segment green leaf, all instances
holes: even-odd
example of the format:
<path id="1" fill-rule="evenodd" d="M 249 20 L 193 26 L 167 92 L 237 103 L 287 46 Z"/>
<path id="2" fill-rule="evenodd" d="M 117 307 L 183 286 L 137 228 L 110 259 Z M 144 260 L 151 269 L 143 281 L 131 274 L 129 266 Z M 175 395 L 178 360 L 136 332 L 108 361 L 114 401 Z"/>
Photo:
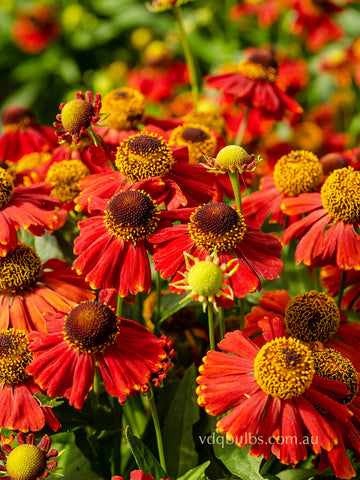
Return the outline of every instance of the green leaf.
<path id="1" fill-rule="evenodd" d="M 163 302 L 162 302 L 165 309 L 160 320 L 160 324 L 168 318 L 173 315 L 180 310 L 184 308 L 189 306 L 194 303 L 191 298 L 185 299 L 187 296 L 187 294 L 180 294 L 172 293 L 167 295 L 162 298 Z"/>
<path id="2" fill-rule="evenodd" d="M 56 238 L 48 232 L 44 232 L 46 233 L 42 236 L 34 237 L 34 241 L 35 249 L 39 255 L 43 264 L 48 260 L 53 258 L 64 259 L 64 256 L 60 248 Z"/>
<path id="3" fill-rule="evenodd" d="M 200 411 L 195 390 L 196 386 L 195 380 L 196 376 L 196 370 L 193 364 L 188 369 L 179 386 L 172 400 L 168 411 L 164 421 L 163 432 L 165 456 L 168 468 L 168 472 L 171 478 L 177 478 L 184 474 L 191 468 L 196 466 L 198 461 L 198 455 L 196 451 L 193 436 L 193 425 L 200 420 Z"/>
<path id="4" fill-rule="evenodd" d="M 139 469 L 143 471 L 147 474 L 151 474 L 154 478 L 156 480 L 163 478 L 165 479 L 168 476 L 152 453 L 150 451 L 146 445 L 137 437 L 131 433 L 130 425 L 126 429 L 125 434 L 131 450 Z"/>
<path id="5" fill-rule="evenodd" d="M 255 458 L 249 454 L 251 446 L 239 447 L 234 443 L 228 443 L 225 436 L 220 434 L 214 434 L 214 451 L 215 455 L 227 468 L 231 473 L 238 476 L 243 480 L 262 480 L 267 477 L 261 476 L 259 472 L 260 466 L 262 461 L 262 457 Z"/>
<path id="6" fill-rule="evenodd" d="M 51 398 L 46 395 L 37 393 L 34 393 L 34 397 L 39 401 L 41 407 L 46 407 L 53 408 L 58 406 L 64 403 L 64 400 L 60 397 Z"/>
<path id="7" fill-rule="evenodd" d="M 3 427 L 1 427 L 0 430 L 1 435 L 6 438 L 9 439 L 12 434 L 13 434 L 15 433 L 11 430 L 7 429 Z"/>
<path id="8" fill-rule="evenodd" d="M 205 471 L 208 466 L 209 466 L 210 462 L 211 461 L 208 461 L 190 470 L 176 480 L 201 480 L 205 479 Z"/>
<path id="9" fill-rule="evenodd" d="M 295 469 L 287 469 L 280 472 L 275 475 L 281 480 L 306 480 L 317 476 L 317 469 L 315 468 L 306 469 L 304 468 L 297 468 Z"/>

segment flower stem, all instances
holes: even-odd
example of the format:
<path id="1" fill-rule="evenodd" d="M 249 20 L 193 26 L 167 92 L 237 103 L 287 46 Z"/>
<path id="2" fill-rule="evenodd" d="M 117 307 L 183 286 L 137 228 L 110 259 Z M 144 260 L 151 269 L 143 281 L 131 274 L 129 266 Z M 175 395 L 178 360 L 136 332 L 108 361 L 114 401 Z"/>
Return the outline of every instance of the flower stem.
<path id="1" fill-rule="evenodd" d="M 116 316 L 121 317 L 122 313 L 123 299 L 124 298 L 119 295 L 117 297 Z"/>
<path id="2" fill-rule="evenodd" d="M 157 333 L 159 329 L 159 323 L 161 316 L 161 299 L 162 301 L 161 294 L 161 280 L 160 271 L 156 272 L 156 298 L 155 319 L 155 323 L 154 321 L 155 329 L 155 333 Z"/>
<path id="3" fill-rule="evenodd" d="M 340 281 L 339 293 L 337 303 L 338 307 L 340 308 L 344 292 L 346 280 L 347 275 L 347 271 L 345 269 L 343 272 L 342 270 L 341 283 Z"/>
<path id="4" fill-rule="evenodd" d="M 189 72 L 191 87 L 193 98 L 194 107 L 195 113 L 198 109 L 198 101 L 199 91 L 198 86 L 197 75 L 195 67 L 194 60 L 188 41 L 186 33 L 184 26 L 180 8 L 177 4 L 173 6 L 173 11 L 179 30 L 180 34 L 180 38 L 184 52 L 185 57 L 187 65 Z"/>
<path id="5" fill-rule="evenodd" d="M 153 421 L 157 442 L 160 464 L 164 471 L 167 472 L 166 465 L 164 451 L 162 436 L 161 430 L 158 413 L 153 393 L 153 390 L 151 384 L 149 389 L 148 394 L 149 405 Z"/>
<path id="6" fill-rule="evenodd" d="M 210 349 L 213 350 L 215 349 L 215 345 L 214 328 L 214 308 L 213 306 L 210 302 L 207 309 L 208 313 L 208 323 L 209 335 L 209 339 Z"/>
<path id="7" fill-rule="evenodd" d="M 249 108 L 247 108 L 243 118 L 239 125 L 237 133 L 235 140 L 235 145 L 241 145 L 242 141 L 246 128 L 248 121 L 249 112 Z"/>
<path id="8" fill-rule="evenodd" d="M 220 334 L 220 338 L 223 339 L 225 335 L 226 331 L 224 314 L 224 310 L 223 307 L 219 307 L 218 316 L 219 314 L 219 320 Z"/>
<path id="9" fill-rule="evenodd" d="M 229 176 L 232 186 L 234 193 L 236 204 L 237 210 L 240 215 L 242 212 L 241 198 L 240 187 L 239 178 L 239 174 L 237 171 L 233 172 L 229 172 Z"/>

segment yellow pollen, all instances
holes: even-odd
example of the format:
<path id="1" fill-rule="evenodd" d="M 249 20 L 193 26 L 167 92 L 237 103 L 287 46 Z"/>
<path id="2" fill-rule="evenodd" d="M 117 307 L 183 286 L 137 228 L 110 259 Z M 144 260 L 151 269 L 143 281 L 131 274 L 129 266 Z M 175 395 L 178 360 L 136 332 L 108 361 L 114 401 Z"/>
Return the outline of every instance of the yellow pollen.
<path id="1" fill-rule="evenodd" d="M 220 252 L 229 250 L 234 247 L 243 239 L 246 232 L 246 225 L 244 217 L 227 204 L 219 202 L 214 202 L 198 207 L 191 215 L 188 227 L 191 237 L 198 247 L 211 251 L 215 249 Z"/>
<path id="2" fill-rule="evenodd" d="M 345 383 L 349 393 L 349 395 L 339 401 L 347 406 L 353 400 L 358 389 L 358 382 L 357 373 L 355 368 L 349 359 L 333 349 L 327 348 L 319 350 L 313 352 L 314 363 L 315 367 L 315 373 L 321 377 L 336 380 Z"/>
<path id="3" fill-rule="evenodd" d="M 322 166 L 316 155 L 308 151 L 302 150 L 295 150 L 286 155 L 285 155 L 278 160 L 274 169 L 274 180 L 277 187 L 280 192 L 292 197 L 298 196 L 302 193 L 307 193 L 315 191 L 320 184 L 323 174 Z"/>
<path id="4" fill-rule="evenodd" d="M 301 123 L 294 127 L 294 137 L 293 144 L 296 149 L 302 149 L 313 152 L 317 152 L 322 147 L 324 140 L 324 135 L 322 130 L 315 122 L 306 121 Z"/>
<path id="5" fill-rule="evenodd" d="M 16 171 L 21 172 L 25 170 L 29 170 L 37 168 L 43 164 L 51 159 L 52 154 L 48 152 L 33 152 L 23 156 L 18 162 L 16 166 Z"/>
<path id="6" fill-rule="evenodd" d="M 261 80 L 266 80 L 270 82 L 275 82 L 277 75 L 277 69 L 272 66 L 265 66 L 259 63 L 256 63 L 249 60 L 244 60 L 239 63 L 238 67 L 238 71 L 244 76 L 252 80 L 258 79 Z"/>
<path id="7" fill-rule="evenodd" d="M 299 294 L 292 299 L 288 305 L 285 312 L 285 318 L 286 326 L 291 336 L 295 337 L 304 342 L 309 343 L 317 341 L 325 342 L 337 331 L 340 321 L 340 315 L 336 303 L 333 298 L 324 293 L 315 291 L 310 291 L 303 294 Z"/>
<path id="8" fill-rule="evenodd" d="M 192 112 L 188 113 L 184 118 L 186 123 L 192 123 L 199 124 L 206 127 L 211 130 L 221 133 L 225 132 L 225 121 L 223 117 L 219 113 L 217 110 L 212 111 L 206 110 L 207 111 Z"/>
<path id="9" fill-rule="evenodd" d="M 174 161 L 171 149 L 168 143 L 160 136 L 154 133 L 145 134 L 140 132 L 139 134 L 131 136 L 124 140 L 118 147 L 116 157 L 115 164 L 119 171 L 129 179 L 135 182 L 148 178 L 156 176 L 163 177 L 171 168 Z"/>
<path id="10" fill-rule="evenodd" d="M 4 169 L 0 169 L 0 208 L 2 208 L 6 206 L 10 201 L 12 197 L 14 190 L 14 183 L 12 178 L 10 174 Z"/>
<path id="11" fill-rule="evenodd" d="M 189 159 L 189 163 L 199 163 L 205 160 L 205 157 L 212 156 L 215 154 L 216 146 L 217 142 L 215 137 L 207 127 L 203 125 L 195 123 L 186 123 L 181 126 L 179 126 L 172 131 L 169 139 L 169 143 L 175 145 L 184 145 L 188 147 Z"/>
<path id="12" fill-rule="evenodd" d="M 107 209 L 104 213 L 104 221 L 106 226 L 115 236 L 124 240 L 134 242 L 146 239 L 151 234 L 155 231 L 159 221 L 159 213 L 156 202 L 147 194 L 141 191 L 130 190 L 121 192 L 113 197 L 110 201 Z"/>
<path id="13" fill-rule="evenodd" d="M 17 122 L 15 123 L 11 123 L 5 124 L 3 125 L 3 129 L 5 133 L 10 133 L 15 132 L 20 130 L 24 130 L 28 128 L 33 125 L 35 123 L 33 118 L 29 116 L 30 117 L 24 117 Z"/>
<path id="14" fill-rule="evenodd" d="M 8 456 L 6 464 L 6 469 L 8 474 L 12 480 L 35 480 L 41 477 L 45 473 L 46 467 L 46 455 L 39 447 L 29 444 L 25 444 L 15 447 Z"/>
<path id="15" fill-rule="evenodd" d="M 25 372 L 25 368 L 32 362 L 32 354 L 28 349 L 28 340 L 25 331 L 12 329 L 6 330 L 0 330 L 0 384 L 6 384 L 15 385 L 25 380 L 28 376 Z"/>
<path id="16" fill-rule="evenodd" d="M 0 294 L 11 295 L 21 294 L 23 292 L 31 289 L 41 277 L 42 273 L 42 264 L 40 258 L 34 250 L 24 243 L 20 242 L 15 249 L 4 257 L 0 258 Z"/>
<path id="17" fill-rule="evenodd" d="M 61 121 L 64 128 L 68 133 L 74 134 L 79 133 L 82 128 L 87 128 L 90 126 L 92 117 L 94 116 L 95 110 L 93 106 L 88 102 L 84 100 L 80 99 L 74 99 L 65 104 L 61 112 Z"/>
<path id="18" fill-rule="evenodd" d="M 130 87 L 124 87 L 120 89 L 114 89 L 103 97 L 101 113 L 107 115 L 104 121 L 109 127 L 118 130 L 127 130 L 134 129 L 142 122 L 145 111 L 145 97 L 137 90 Z"/>
<path id="19" fill-rule="evenodd" d="M 249 155 L 244 148 L 236 145 L 228 145 L 220 150 L 216 158 L 215 162 L 219 167 L 233 172 L 240 168 L 240 170 L 248 164 L 250 158 Z"/>
<path id="20" fill-rule="evenodd" d="M 337 221 L 348 223 L 356 223 L 360 221 L 360 171 L 355 170 L 351 167 L 334 170 L 325 181 L 321 189 L 321 197 L 323 206 L 332 217 Z"/>
<path id="21" fill-rule="evenodd" d="M 265 393 L 273 397 L 285 400 L 300 396 L 310 385 L 315 372 L 314 363 L 311 350 L 296 339 L 283 337 L 274 339 L 263 346 L 257 355 L 254 362 L 254 375 L 259 386 Z"/>
<path id="22" fill-rule="evenodd" d="M 88 168 L 79 160 L 63 160 L 63 161 L 54 163 L 49 169 L 45 180 L 52 183 L 54 187 L 51 191 L 52 196 L 59 199 L 64 203 L 72 201 L 80 192 L 78 185 L 78 181 L 89 174 Z"/>
<path id="23" fill-rule="evenodd" d="M 115 339 L 119 332 L 120 321 L 116 316 L 112 309 L 103 303 L 96 301 L 89 301 L 78 304 L 66 317 L 63 332 L 67 343 L 75 350 L 88 353 L 93 353 L 104 350 L 105 348 L 114 343 Z"/>

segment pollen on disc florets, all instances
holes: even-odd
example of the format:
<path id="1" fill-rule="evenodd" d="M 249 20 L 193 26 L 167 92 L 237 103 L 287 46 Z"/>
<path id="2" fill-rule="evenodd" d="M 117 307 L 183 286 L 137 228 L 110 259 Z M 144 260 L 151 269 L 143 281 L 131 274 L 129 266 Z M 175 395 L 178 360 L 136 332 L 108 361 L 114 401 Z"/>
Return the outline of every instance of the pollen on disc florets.
<path id="1" fill-rule="evenodd" d="M 52 154 L 48 152 L 33 152 L 23 156 L 18 162 L 16 166 L 16 171 L 21 172 L 25 170 L 31 170 L 37 168 L 43 164 L 51 159 Z"/>
<path id="2" fill-rule="evenodd" d="M 185 123 L 177 127 L 172 132 L 169 139 L 169 143 L 175 145 L 184 145 L 188 147 L 189 159 L 189 163 L 199 163 L 205 159 L 205 157 L 214 155 L 215 153 L 217 141 L 215 137 L 208 127 L 197 123 Z"/>
<path id="3" fill-rule="evenodd" d="M 0 208 L 2 208 L 6 206 L 10 201 L 14 192 L 14 183 L 12 177 L 8 171 L 4 169 L 0 169 Z"/>
<path id="4" fill-rule="evenodd" d="M 93 105 L 85 100 L 77 98 L 70 101 L 65 104 L 62 109 L 61 114 L 61 121 L 64 128 L 67 132 L 73 135 L 79 134 L 82 129 L 86 129 L 90 126 L 93 116 L 95 116 L 95 109 Z"/>
<path id="5" fill-rule="evenodd" d="M 243 239 L 246 232 L 246 223 L 244 217 L 230 206 L 221 202 L 212 202 L 196 208 L 190 217 L 188 227 L 191 237 L 198 247 L 211 251 L 216 250 L 220 252 L 228 250 L 234 247 Z"/>
<path id="6" fill-rule="evenodd" d="M 274 58 L 273 53 L 267 50 L 263 49 L 256 49 L 249 54 L 245 60 L 241 61 L 238 67 L 238 71 L 243 75 L 248 78 L 252 80 L 258 79 L 259 80 L 266 80 L 272 83 L 276 80 L 277 76 L 277 64 Z"/>
<path id="7" fill-rule="evenodd" d="M 237 145 L 228 145 L 220 150 L 217 155 L 213 163 L 217 167 L 221 170 L 233 173 L 237 171 L 241 172 L 244 171 L 250 171 L 254 169 L 258 163 L 258 159 L 253 154 L 249 155 L 244 148 Z"/>
<path id="8" fill-rule="evenodd" d="M 26 367 L 32 362 L 32 354 L 28 349 L 28 340 L 25 331 L 12 329 L 0 330 L 0 384 L 6 384 L 15 385 L 25 380 L 28 376 L 25 371 Z"/>
<path id="9" fill-rule="evenodd" d="M 316 341 L 325 342 L 337 331 L 340 321 L 340 314 L 337 305 L 333 298 L 324 293 L 313 290 L 296 296 L 289 302 L 285 312 L 285 320 L 287 329 L 291 336 L 295 337 L 304 342 L 311 343 Z"/>
<path id="10" fill-rule="evenodd" d="M 347 406 L 353 400 L 358 389 L 358 379 L 356 370 L 350 360 L 335 350 L 330 348 L 327 348 L 319 350 L 313 352 L 314 363 L 315 369 L 315 373 L 321 377 L 336 380 L 345 383 L 348 391 L 349 395 L 339 401 Z"/>
<path id="11" fill-rule="evenodd" d="M 279 191 L 280 192 L 292 197 L 298 196 L 303 193 L 307 193 L 315 191 L 320 185 L 323 175 L 323 171 L 322 166 L 317 156 L 310 152 L 305 150 L 295 150 L 286 155 L 282 156 L 277 162 L 274 168 L 274 181 Z"/>
<path id="12" fill-rule="evenodd" d="M 47 459 L 44 451 L 35 445 L 29 444 L 24 444 L 16 447 L 9 453 L 6 464 L 6 470 L 12 480 L 35 480 L 40 478 L 45 472 Z"/>
<path id="13" fill-rule="evenodd" d="M 78 181 L 90 173 L 87 167 L 79 160 L 64 160 L 63 161 L 54 163 L 49 169 L 46 178 L 47 181 L 53 184 L 53 188 L 51 191 L 52 196 L 59 199 L 64 203 L 72 201 L 80 192 L 78 185 Z"/>
<path id="14" fill-rule="evenodd" d="M 206 110 L 195 112 L 190 112 L 184 117 L 185 123 L 192 123 L 199 124 L 206 127 L 211 130 L 221 133 L 225 132 L 225 121 L 224 119 L 217 109 L 213 110 Z"/>
<path id="15" fill-rule="evenodd" d="M 259 386 L 265 393 L 275 398 L 286 399 L 297 397 L 304 393 L 311 383 L 315 372 L 314 363 L 311 350 L 295 338 L 290 338 L 281 337 L 273 340 L 267 343 L 261 348 L 254 361 L 254 375 Z"/>
<path id="16" fill-rule="evenodd" d="M 82 352 L 93 353 L 104 350 L 108 346 L 114 343 L 115 339 L 119 332 L 120 319 L 118 319 L 112 309 L 107 305 L 97 301 L 88 301 L 79 304 L 70 311 L 65 320 L 63 333 L 68 344 L 74 349 Z"/>
<path id="17" fill-rule="evenodd" d="M 40 258 L 36 252 L 30 247 L 24 243 L 20 242 L 16 248 L 4 257 L 0 258 L 0 293 L 7 295 L 16 295 L 31 289 L 41 277 L 42 273 L 42 263 Z"/>
<path id="18" fill-rule="evenodd" d="M 134 242 L 146 239 L 151 234 L 155 231 L 159 220 L 159 213 L 156 202 L 149 195 L 144 192 L 135 190 L 131 190 L 121 192 L 113 197 L 110 201 L 107 208 L 104 213 L 104 221 L 107 228 L 116 236 L 126 241 L 130 241 Z"/>
<path id="19" fill-rule="evenodd" d="M 171 149 L 168 143 L 160 136 L 154 133 L 140 133 L 131 136 L 124 140 L 119 146 L 117 150 L 115 164 L 119 171 L 128 178 L 135 182 L 148 178 L 156 176 L 163 177 L 171 168 L 174 161 Z"/>
<path id="20" fill-rule="evenodd" d="M 145 97 L 136 89 L 129 87 L 124 87 L 120 89 L 114 89 L 104 96 L 102 100 L 102 109 L 101 111 L 106 117 L 105 123 L 111 128 L 118 130 L 128 130 L 136 128 L 143 120 L 145 112 Z"/>
<path id="21" fill-rule="evenodd" d="M 327 211 L 335 220 L 346 223 L 356 223 L 360 221 L 360 171 L 355 170 L 351 167 L 348 167 L 335 170 L 331 173 L 324 183 L 321 189 L 321 197 L 323 206 Z"/>

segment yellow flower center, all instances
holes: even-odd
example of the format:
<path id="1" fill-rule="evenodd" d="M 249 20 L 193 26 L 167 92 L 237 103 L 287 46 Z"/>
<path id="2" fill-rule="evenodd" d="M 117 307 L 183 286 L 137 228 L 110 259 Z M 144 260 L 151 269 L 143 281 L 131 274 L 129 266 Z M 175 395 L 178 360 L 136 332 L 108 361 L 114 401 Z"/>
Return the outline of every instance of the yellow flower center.
<path id="1" fill-rule="evenodd" d="M 95 301 L 88 301 L 79 304 L 67 315 L 64 326 L 64 333 L 66 342 L 74 349 L 82 352 L 93 353 L 104 350 L 108 346 L 114 343 L 116 337 L 119 331 L 119 326 L 120 322 L 111 308 L 101 302 Z"/>
<path id="2" fill-rule="evenodd" d="M 208 129 L 216 131 L 221 133 L 224 132 L 225 127 L 225 123 L 224 119 L 217 110 L 213 111 L 207 110 L 208 111 L 191 112 L 187 114 L 184 118 L 187 123 L 194 123 L 199 124 L 208 128 Z"/>
<path id="3" fill-rule="evenodd" d="M 141 133 L 136 135 L 131 136 L 123 141 L 119 146 L 117 151 L 115 164 L 119 171 L 129 179 L 135 182 L 151 177 L 158 176 L 162 177 L 170 170 L 173 162 L 173 158 L 171 148 L 163 138 L 154 133 L 145 134 Z"/>
<path id="4" fill-rule="evenodd" d="M 322 203 L 327 212 L 337 221 L 348 223 L 356 223 L 360 221 L 360 171 L 356 171 L 351 167 L 338 169 L 331 173 L 324 183 L 321 189 L 321 195 Z"/>
<path id="5" fill-rule="evenodd" d="M 104 221 L 107 228 L 116 236 L 126 241 L 130 241 L 135 242 L 147 238 L 150 234 L 154 232 L 158 224 L 159 218 L 159 213 L 157 209 L 157 205 L 148 194 L 140 191 L 131 190 L 121 192 L 113 197 L 110 201 L 107 209 L 104 213 Z"/>
<path id="6" fill-rule="evenodd" d="M 350 395 L 347 396 L 339 401 L 347 406 L 354 398 L 358 389 L 358 382 L 357 373 L 355 368 L 349 359 L 333 349 L 327 348 L 326 349 L 318 350 L 313 352 L 314 363 L 315 369 L 315 373 L 321 377 L 336 380 L 345 383 L 345 384 Z"/>
<path id="7" fill-rule="evenodd" d="M 51 153 L 45 152 L 33 152 L 23 156 L 19 161 L 16 166 L 16 171 L 21 172 L 25 170 L 29 170 L 37 168 L 46 162 L 50 160 L 52 156 Z"/>
<path id="8" fill-rule="evenodd" d="M 184 145 L 188 147 L 189 159 L 189 163 L 198 163 L 206 159 L 205 157 L 214 155 L 216 148 L 216 138 L 210 131 L 208 128 L 199 124 L 185 124 L 174 129 L 169 138 L 169 143 L 175 145 Z"/>
<path id="9" fill-rule="evenodd" d="M 234 171 L 238 169 L 242 169 L 249 161 L 249 156 L 245 149 L 239 146 L 235 145 L 228 145 L 220 150 L 216 158 L 216 163 L 219 167 L 227 170 Z"/>
<path id="10" fill-rule="evenodd" d="M 143 95 L 138 91 L 130 87 L 124 87 L 122 88 L 113 90 L 104 96 L 102 100 L 102 107 L 101 112 L 106 115 L 105 123 L 111 128 L 118 130 L 127 130 L 136 128 L 138 124 L 142 121 L 145 111 L 145 100 Z"/>
<path id="11" fill-rule="evenodd" d="M 40 278 L 42 273 L 42 264 L 40 258 L 34 250 L 24 243 L 20 242 L 14 250 L 6 255 L 6 257 L 0 258 L 0 294 L 11 295 L 21 294 L 23 292 L 32 288 Z"/>
<path id="12" fill-rule="evenodd" d="M 246 232 L 246 224 L 243 215 L 239 214 L 231 207 L 224 203 L 218 202 L 214 202 L 198 207 L 191 215 L 188 227 L 191 237 L 198 247 L 208 250 L 226 251 L 236 246 L 243 238 Z"/>
<path id="13" fill-rule="evenodd" d="M 306 121 L 301 123 L 294 127 L 294 137 L 293 144 L 296 149 L 303 149 L 309 151 L 315 152 L 319 150 L 323 144 L 324 139 L 324 135 L 322 130 L 315 122 Z"/>
<path id="14" fill-rule="evenodd" d="M 244 60 L 239 63 L 238 67 L 238 71 L 244 76 L 252 80 L 258 79 L 261 80 L 266 80 L 270 82 L 275 82 L 277 75 L 277 69 L 272 66 L 266 66 L 260 63 L 258 63 L 248 60 Z"/>
<path id="15" fill-rule="evenodd" d="M 295 296 L 289 303 L 285 312 L 285 318 L 286 326 L 291 336 L 295 337 L 304 342 L 308 343 L 318 341 L 325 342 L 337 331 L 340 321 L 340 315 L 336 303 L 333 298 L 324 293 L 315 291 L 311 291 Z"/>
<path id="16" fill-rule="evenodd" d="M 317 157 L 313 153 L 303 150 L 296 150 L 287 155 L 282 156 L 277 162 L 274 169 L 274 180 L 277 187 L 280 192 L 292 197 L 298 196 L 302 193 L 307 193 L 315 191 L 321 181 L 323 173 L 322 165 Z"/>
<path id="17" fill-rule="evenodd" d="M 8 384 L 15 385 L 25 380 L 28 376 L 25 372 L 25 368 L 32 362 L 32 353 L 28 349 L 28 340 L 25 331 L 12 329 L 6 330 L 0 330 L 0 384 Z"/>
<path id="18" fill-rule="evenodd" d="M 10 201 L 12 197 L 14 190 L 14 183 L 12 178 L 10 174 L 4 169 L 0 169 L 0 208 L 2 208 L 6 206 Z"/>
<path id="19" fill-rule="evenodd" d="M 45 454 L 41 449 L 34 445 L 28 444 L 24 444 L 16 447 L 12 450 L 8 456 L 6 464 L 6 469 L 8 474 L 12 480 L 35 480 L 40 477 L 45 473 L 46 465 L 46 458 Z"/>
<path id="20" fill-rule="evenodd" d="M 46 181 L 50 182 L 55 186 L 51 191 L 51 195 L 59 199 L 64 203 L 72 201 L 80 192 L 78 185 L 78 181 L 89 174 L 88 168 L 79 160 L 63 160 L 63 161 L 54 163 L 49 169 L 46 177 Z"/>
<path id="21" fill-rule="evenodd" d="M 188 283 L 190 291 L 194 294 L 206 297 L 213 296 L 218 293 L 221 288 L 224 277 L 224 274 L 219 265 L 209 261 L 201 261 L 194 264 L 190 269 L 188 273 Z"/>
<path id="22" fill-rule="evenodd" d="M 93 105 L 86 101 L 81 99 L 74 99 L 65 104 L 61 112 L 61 121 L 64 128 L 68 133 L 74 134 L 79 133 L 82 128 L 87 128 L 91 125 L 91 120 L 95 113 L 95 110 Z"/>
<path id="23" fill-rule="evenodd" d="M 300 396 L 310 385 L 315 372 L 313 359 L 311 350 L 296 339 L 283 337 L 277 338 L 265 344 L 260 350 L 255 359 L 254 366 L 254 375 L 260 388 L 267 394 L 273 397 L 283 399 L 289 399 Z"/>

